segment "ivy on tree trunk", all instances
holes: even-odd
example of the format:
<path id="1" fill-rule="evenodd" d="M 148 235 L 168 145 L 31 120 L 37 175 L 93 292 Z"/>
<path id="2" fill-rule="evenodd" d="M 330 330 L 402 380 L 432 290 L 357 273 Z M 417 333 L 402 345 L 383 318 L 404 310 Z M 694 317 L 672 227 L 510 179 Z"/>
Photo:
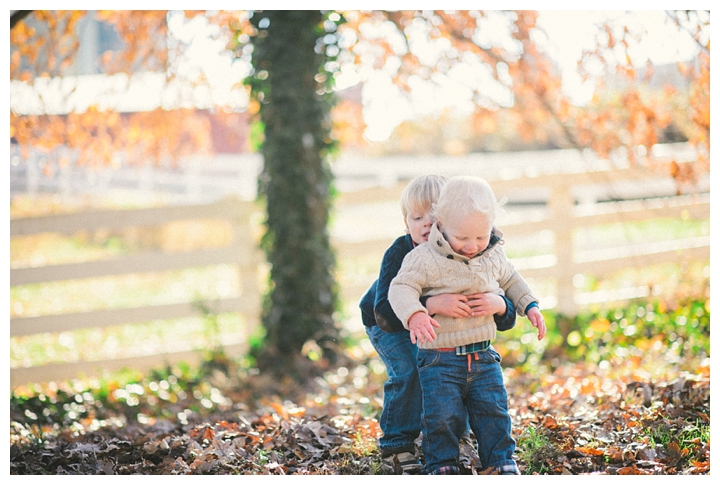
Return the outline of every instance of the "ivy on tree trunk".
<path id="1" fill-rule="evenodd" d="M 264 127 L 264 138 L 261 150 L 264 160 L 263 170 L 259 180 L 259 194 L 265 198 L 267 209 L 266 232 L 261 243 L 270 264 L 270 291 L 264 304 L 262 319 L 266 334 L 263 346 L 254 352 L 261 369 L 287 374 L 303 359 L 303 349 L 312 348 L 309 357 L 331 357 L 338 333 L 333 316 L 337 301 L 336 287 L 333 275 L 334 256 L 330 246 L 327 227 L 330 208 L 332 175 L 327 158 L 332 147 L 329 113 L 332 103 L 325 67 L 328 58 L 323 40 L 327 33 L 323 26 L 328 17 L 319 11 L 259 11 L 250 19 L 257 30 L 252 39 L 253 49 L 252 56 L 253 74 L 246 82 L 251 85 L 252 96 L 260 103 L 260 119 Z"/>

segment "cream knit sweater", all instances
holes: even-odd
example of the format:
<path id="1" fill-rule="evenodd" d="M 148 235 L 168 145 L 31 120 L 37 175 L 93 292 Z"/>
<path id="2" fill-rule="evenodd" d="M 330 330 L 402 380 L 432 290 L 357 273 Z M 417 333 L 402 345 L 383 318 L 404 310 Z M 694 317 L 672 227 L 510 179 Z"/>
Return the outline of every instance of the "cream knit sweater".
<path id="1" fill-rule="evenodd" d="M 503 233 L 494 227 L 493 232 L 500 240 L 472 259 L 454 253 L 435 223 L 431 230 L 428 242 L 422 244 L 407 254 L 397 275 L 391 283 L 388 296 L 392 309 L 406 328 L 411 315 L 419 311 L 428 312 L 418 299 L 422 296 L 430 296 L 449 293 L 458 294 L 468 294 L 489 292 L 504 295 L 514 303 L 518 313 L 522 316 L 527 305 L 537 300 L 524 280 L 507 259 L 501 246 Z M 449 348 L 494 339 L 496 335 L 496 326 L 492 315 L 459 319 L 435 314 L 434 319 L 441 325 L 435 331 L 438 337 L 433 342 L 417 343 L 422 348 Z"/>

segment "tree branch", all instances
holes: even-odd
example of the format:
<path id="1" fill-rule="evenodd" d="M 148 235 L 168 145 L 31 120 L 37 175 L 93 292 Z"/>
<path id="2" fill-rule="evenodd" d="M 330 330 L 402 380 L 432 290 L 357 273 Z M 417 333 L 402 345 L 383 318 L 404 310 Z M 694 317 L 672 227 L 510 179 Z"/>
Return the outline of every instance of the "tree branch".
<path id="1" fill-rule="evenodd" d="M 10 29 L 14 28 L 15 26 L 31 13 L 34 11 L 32 10 L 17 10 L 12 13 L 10 17 Z"/>
<path id="2" fill-rule="evenodd" d="M 679 15 L 675 12 L 666 11 L 667 16 L 672 20 L 679 29 L 684 31 L 688 33 L 692 39 L 698 46 L 698 47 L 708 55 L 710 54 L 710 50 L 708 46 L 701 43 L 699 38 L 697 34 L 692 32 L 689 28 L 682 24 L 680 20 Z"/>

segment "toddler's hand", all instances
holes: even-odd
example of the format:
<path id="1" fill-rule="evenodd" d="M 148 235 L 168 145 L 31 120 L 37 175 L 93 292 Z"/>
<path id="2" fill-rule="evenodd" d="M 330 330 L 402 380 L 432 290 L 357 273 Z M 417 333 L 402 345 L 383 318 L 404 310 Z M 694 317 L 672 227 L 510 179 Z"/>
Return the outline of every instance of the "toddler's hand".
<path id="1" fill-rule="evenodd" d="M 426 302 L 426 306 L 428 313 L 432 315 L 439 314 L 450 317 L 457 318 L 466 318 L 472 316 L 472 310 L 468 303 L 468 297 L 460 294 L 440 294 L 428 298 Z"/>
<path id="2" fill-rule="evenodd" d="M 499 315 L 504 315 L 507 310 L 507 307 L 503 298 L 497 294 L 491 293 L 478 293 L 476 294 L 468 295 L 468 304 L 472 309 L 472 316 Z"/>
<path id="3" fill-rule="evenodd" d="M 527 316 L 533 326 L 537 328 L 538 332 L 538 340 L 542 340 L 546 332 L 546 327 L 543 316 L 540 311 L 537 307 L 533 307 L 527 312 Z"/>
<path id="4" fill-rule="evenodd" d="M 433 327 L 440 327 L 440 324 L 426 313 L 419 311 L 412 315 L 408 321 L 408 326 L 412 343 L 416 343 L 419 341 L 422 345 L 426 342 L 432 342 L 437 337 Z"/>

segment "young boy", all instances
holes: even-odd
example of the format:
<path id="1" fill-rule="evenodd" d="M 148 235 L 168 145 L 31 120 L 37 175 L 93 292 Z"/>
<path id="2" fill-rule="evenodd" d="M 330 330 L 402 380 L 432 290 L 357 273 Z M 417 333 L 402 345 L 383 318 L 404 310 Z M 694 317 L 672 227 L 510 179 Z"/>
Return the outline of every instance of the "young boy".
<path id="1" fill-rule="evenodd" d="M 387 298 L 390 283 L 396 275 L 405 256 L 412 250 L 426 241 L 434 220 L 431 215 L 431 209 L 446 181 L 445 177 L 434 175 L 426 175 L 415 178 L 407 185 L 401 196 L 401 211 L 406 227 L 406 235 L 397 238 L 384 255 L 379 276 L 360 301 L 362 319 L 371 342 L 386 366 L 388 378 L 384 386 L 384 399 L 380 422 L 383 435 L 378 441 L 386 469 L 394 472 L 398 465 L 404 474 L 420 473 L 422 467 L 415 455 L 415 441 L 419 436 L 421 428 L 420 419 L 422 407 L 416 360 L 417 346 L 393 311 Z M 420 298 L 430 313 L 459 318 L 469 317 L 478 311 L 474 309 L 483 302 L 484 295 L 445 294 Z M 502 315 L 496 315 L 495 320 L 498 330 L 506 330 L 515 326 L 516 314 L 512 304 L 508 299 L 506 312 Z"/>
<path id="2" fill-rule="evenodd" d="M 529 287 L 506 258 L 502 248 L 502 233 L 493 226 L 499 206 L 487 181 L 476 177 L 454 177 L 446 183 L 434 207 L 435 222 L 428 237 L 428 242 L 407 255 L 389 289 L 389 300 L 395 313 L 409 331 L 411 340 L 418 344 L 417 358 L 422 396 L 422 448 L 425 459 L 424 474 L 457 474 L 461 471 L 459 463 L 459 440 L 469 422 L 478 442 L 478 455 L 484 468 L 491 468 L 502 474 L 520 474 L 512 455 L 515 448 L 499 356 L 489 343 L 496 335 L 496 326 L 492 316 L 506 312 L 508 299 L 513 302 L 521 315 L 523 311 L 538 330 L 538 340 L 545 335 L 545 323 Z M 447 293 L 472 294 L 483 293 L 484 298 L 471 317 L 457 317 L 431 314 L 420 302 L 420 298 Z"/>

